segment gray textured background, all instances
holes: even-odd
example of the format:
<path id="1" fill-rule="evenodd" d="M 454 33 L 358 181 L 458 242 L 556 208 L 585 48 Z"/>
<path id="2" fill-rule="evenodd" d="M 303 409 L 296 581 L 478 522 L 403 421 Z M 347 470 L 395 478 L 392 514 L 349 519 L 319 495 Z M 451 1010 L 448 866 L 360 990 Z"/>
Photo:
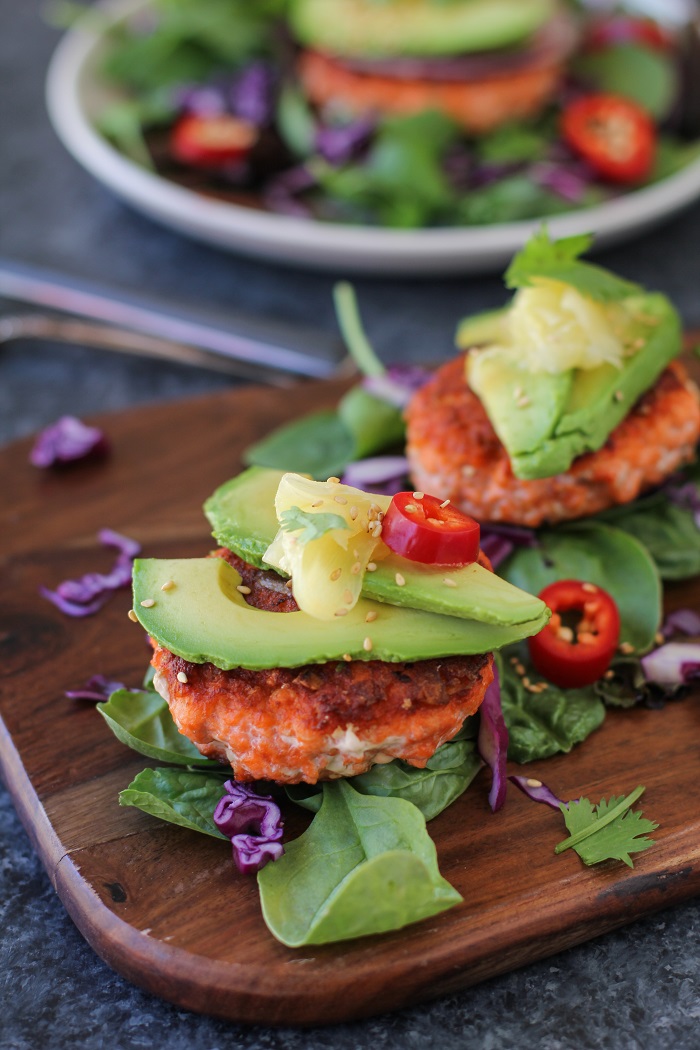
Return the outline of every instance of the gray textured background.
<path id="1" fill-rule="evenodd" d="M 0 793 L 0 1049 L 33 1050 L 37 1047 L 129 1050 L 140 1047 L 204 1050 L 231 1048 L 419 1048 L 430 1042 L 442 1048 L 537 1048 L 556 1050 L 594 1047 L 657 1050 L 700 1046 L 700 906 L 694 901 L 547 961 L 428 1006 L 367 1022 L 311 1031 L 245 1028 L 183 1012 L 143 993 L 112 973 L 93 953 L 68 919 L 29 843 L 5 791 Z M 188 241 L 128 210 L 79 168 L 57 142 L 44 113 L 43 76 L 58 34 L 41 19 L 41 5 L 33 0 L 0 0 L 0 68 L 3 101 L 0 110 L 0 255 L 112 284 L 126 290 L 143 290 L 206 306 L 234 308 L 335 331 L 330 288 L 340 274 L 311 274 L 242 259 Z M 67 411 L 84 414 L 226 388 L 231 381 L 207 372 L 125 358 L 79 348 L 26 342 L 0 348 L 0 444 L 27 433 Z M 463 314 L 502 302 L 501 280 L 487 279 L 355 280 L 365 320 L 375 345 L 385 360 L 436 360 L 450 356 L 455 322 Z M 601 261 L 630 277 L 673 295 L 689 327 L 700 327 L 699 265 L 700 209 L 698 205 L 656 232 L 603 255 Z"/>

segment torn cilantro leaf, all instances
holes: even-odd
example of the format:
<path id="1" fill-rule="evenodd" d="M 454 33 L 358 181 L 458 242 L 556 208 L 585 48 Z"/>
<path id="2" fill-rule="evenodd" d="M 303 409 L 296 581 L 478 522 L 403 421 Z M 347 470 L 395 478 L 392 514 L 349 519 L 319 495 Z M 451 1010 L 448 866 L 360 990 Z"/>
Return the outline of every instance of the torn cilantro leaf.
<path id="1" fill-rule="evenodd" d="M 506 287 L 513 289 L 531 286 L 535 278 L 549 278 L 571 285 L 584 295 L 602 302 L 618 300 L 639 293 L 640 287 L 596 265 L 581 261 L 578 257 L 589 248 L 594 238 L 589 234 L 582 234 L 552 241 L 546 227 L 542 226 L 513 258 L 505 274 Z"/>
<path id="2" fill-rule="evenodd" d="M 349 527 L 345 519 L 339 515 L 328 513 L 303 512 L 298 506 L 293 506 L 281 514 L 280 519 L 281 528 L 287 532 L 301 532 L 297 539 L 303 544 L 319 538 L 328 532 L 337 529 L 348 529 Z"/>
<path id="3" fill-rule="evenodd" d="M 581 798 L 560 807 L 571 836 L 554 847 L 557 854 L 568 848 L 573 848 L 588 866 L 610 859 L 620 860 L 630 867 L 634 867 L 629 854 L 642 851 L 653 845 L 655 841 L 645 836 L 659 826 L 643 817 L 640 811 L 631 811 L 631 807 L 646 789 L 640 786 L 627 796 L 611 796 L 609 800 L 603 799 L 595 806 L 587 799 Z"/>

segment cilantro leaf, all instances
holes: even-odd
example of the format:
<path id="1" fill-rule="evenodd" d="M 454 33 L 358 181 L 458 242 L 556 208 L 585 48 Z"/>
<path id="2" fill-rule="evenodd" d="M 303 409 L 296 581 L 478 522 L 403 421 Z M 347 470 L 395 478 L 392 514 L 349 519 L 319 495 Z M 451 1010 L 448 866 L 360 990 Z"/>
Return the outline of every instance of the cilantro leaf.
<path id="1" fill-rule="evenodd" d="M 628 796 L 610 797 L 609 801 L 603 799 L 595 806 L 587 799 L 582 798 L 560 807 L 571 836 L 557 845 L 554 852 L 558 853 L 569 847 L 574 849 L 586 865 L 592 865 L 608 859 L 617 859 L 632 867 L 631 853 L 643 851 L 654 844 L 654 840 L 647 838 L 647 834 L 653 831 L 659 826 L 643 817 L 641 812 L 631 811 L 631 807 L 643 793 L 644 787 L 640 786 Z"/>
<path id="2" fill-rule="evenodd" d="M 544 225 L 530 239 L 514 257 L 505 274 L 506 287 L 513 289 L 530 286 L 535 278 L 541 277 L 553 279 L 571 285 L 584 295 L 602 302 L 608 302 L 626 298 L 639 292 L 640 287 L 596 265 L 580 261 L 579 256 L 589 248 L 594 238 L 591 234 L 583 234 L 552 241 Z"/>
<path id="3" fill-rule="evenodd" d="M 346 521 L 342 516 L 330 513 L 318 513 L 302 511 L 298 506 L 293 506 L 281 514 L 280 519 L 281 528 L 287 532 L 295 532 L 302 530 L 298 540 L 303 544 L 319 538 L 326 533 L 335 529 L 348 529 L 349 527 Z"/>

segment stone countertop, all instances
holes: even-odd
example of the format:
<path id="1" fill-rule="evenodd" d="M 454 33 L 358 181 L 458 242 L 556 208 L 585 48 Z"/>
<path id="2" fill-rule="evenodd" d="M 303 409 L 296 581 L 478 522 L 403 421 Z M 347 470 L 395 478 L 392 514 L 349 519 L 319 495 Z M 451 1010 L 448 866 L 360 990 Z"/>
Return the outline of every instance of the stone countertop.
<path id="1" fill-rule="evenodd" d="M 184 1012 L 137 989 L 113 973 L 93 953 L 63 910 L 4 790 L 0 791 L 0 1050 L 33 1050 L 40 1046 L 86 1050 L 168 1046 L 169 1050 L 298 1048 L 420 1047 L 431 1041 L 446 1049 L 532 1047 L 548 1050 L 595 1047 L 689 1050 L 697 1046 L 700 1015 L 700 903 L 695 900 L 548 960 L 428 1005 L 364 1022 L 309 1031 L 245 1027 Z M 334 331 L 331 285 L 345 274 L 303 272 L 233 256 L 187 240 L 129 210 L 78 167 L 56 140 L 45 115 L 42 78 L 59 33 L 41 19 L 42 4 L 0 0 L 0 69 L 11 103 L 0 108 L 0 256 L 87 278 L 128 291 L 144 291 L 204 307 L 231 308 Z M 82 415 L 227 388 L 234 381 L 206 371 L 55 344 L 26 342 L 3 346 L 0 355 L 0 445 L 25 434 L 69 411 Z M 450 356 L 455 323 L 461 315 L 500 304 L 505 294 L 499 277 L 376 279 L 353 277 L 367 329 L 384 360 L 436 361 Z M 630 278 L 665 291 L 675 299 L 689 328 L 700 328 L 699 268 L 700 204 L 648 235 L 602 254 L 600 261 Z"/>

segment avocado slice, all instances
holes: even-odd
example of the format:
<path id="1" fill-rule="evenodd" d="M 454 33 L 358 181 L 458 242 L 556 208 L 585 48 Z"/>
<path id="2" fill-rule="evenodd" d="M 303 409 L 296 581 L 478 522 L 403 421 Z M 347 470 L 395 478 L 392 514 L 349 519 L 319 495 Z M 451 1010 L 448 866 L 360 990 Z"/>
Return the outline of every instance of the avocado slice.
<path id="1" fill-rule="evenodd" d="M 678 315 L 667 297 L 660 293 L 648 293 L 624 299 L 625 306 L 636 319 L 628 334 L 629 341 L 639 347 L 626 359 L 621 370 L 607 364 L 591 370 L 575 369 L 567 373 L 529 373 L 529 378 L 523 377 L 518 366 L 517 347 L 502 348 L 488 368 L 491 349 L 478 351 L 468 368 L 469 382 L 482 403 L 498 435 L 509 455 L 514 475 L 525 480 L 552 476 L 566 471 L 577 456 L 600 449 L 614 428 L 625 418 L 638 398 L 654 383 L 668 364 L 681 350 L 681 327 Z M 522 388 L 524 405 L 517 409 L 514 391 L 516 384 Z M 482 354 L 486 356 L 486 367 L 481 369 L 476 359 Z"/>
<path id="2" fill-rule="evenodd" d="M 540 615 L 524 624 L 498 625 L 381 604 L 362 598 L 346 616 L 330 622 L 317 620 L 301 612 L 281 613 L 259 610 L 247 604 L 237 588 L 241 583 L 241 576 L 222 558 L 195 559 L 137 559 L 133 576 L 134 610 L 142 626 L 161 646 L 193 663 L 209 662 L 224 670 L 240 667 L 256 670 L 279 666 L 292 667 L 339 660 L 348 655 L 354 660 L 377 660 L 399 662 L 488 652 L 538 632 L 547 621 L 549 613 L 543 603 Z M 376 619 L 367 623 L 367 614 L 376 612 Z"/>
<path id="3" fill-rule="evenodd" d="M 526 624 L 541 617 L 546 608 L 541 600 L 514 587 L 478 564 L 449 568 L 425 565 L 392 554 L 377 563 L 376 571 L 365 573 L 361 595 L 381 602 L 498 625 Z M 217 541 L 254 565 L 265 567 L 263 556 L 277 533 L 279 527 L 275 511 L 275 495 L 283 472 L 269 468 L 252 467 L 224 484 L 206 501 L 204 509 Z M 376 496 L 379 506 L 389 504 L 388 497 Z M 400 587 L 396 581 L 397 572 L 405 581 Z"/>
<path id="4" fill-rule="evenodd" d="M 379 3 L 372 0 L 293 0 L 288 14 L 292 33 L 301 44 L 340 55 L 368 57 L 407 55 L 427 56 L 460 54 L 516 46 L 528 38 L 556 13 L 558 0 L 452 0 L 448 3 L 431 0 L 393 0 Z"/>

